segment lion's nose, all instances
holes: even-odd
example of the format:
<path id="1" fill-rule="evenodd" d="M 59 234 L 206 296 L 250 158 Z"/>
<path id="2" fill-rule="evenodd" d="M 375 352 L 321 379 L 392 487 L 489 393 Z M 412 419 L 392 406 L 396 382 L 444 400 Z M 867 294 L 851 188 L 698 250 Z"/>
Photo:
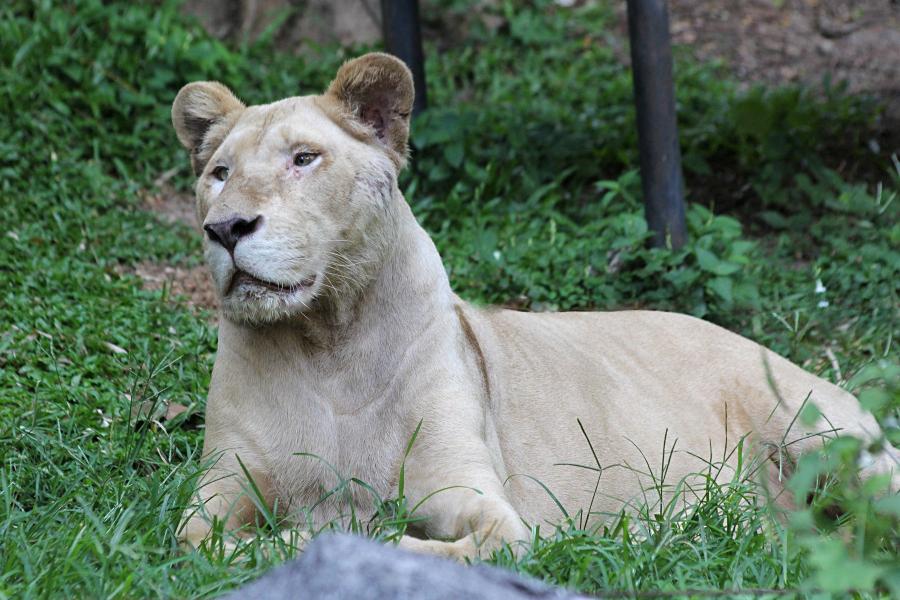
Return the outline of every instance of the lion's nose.
<path id="1" fill-rule="evenodd" d="M 251 234 L 258 229 L 262 221 L 262 217 L 258 216 L 251 220 L 248 220 L 241 217 L 235 217 L 219 222 L 204 225 L 204 229 L 209 237 L 210 241 L 220 244 L 230 252 L 233 252 L 237 244 L 240 239 Z"/>

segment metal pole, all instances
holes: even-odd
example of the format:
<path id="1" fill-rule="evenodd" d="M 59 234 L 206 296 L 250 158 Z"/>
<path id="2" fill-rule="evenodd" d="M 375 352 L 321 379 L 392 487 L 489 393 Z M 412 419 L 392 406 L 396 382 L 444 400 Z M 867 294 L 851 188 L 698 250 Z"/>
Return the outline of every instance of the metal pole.
<path id="1" fill-rule="evenodd" d="M 676 120 L 671 48 L 666 0 L 628 0 L 627 7 L 637 121 L 641 176 L 647 222 L 654 235 L 652 241 L 656 247 L 666 247 L 668 242 L 674 248 L 680 247 L 686 240 L 681 160 Z"/>
<path id="2" fill-rule="evenodd" d="M 381 0 L 382 24 L 383 35 L 387 52 L 400 58 L 409 68 L 413 75 L 415 91 L 415 99 L 412 114 L 417 115 L 427 107 L 427 94 L 424 69 L 424 63 L 419 20 L 418 0 Z"/>

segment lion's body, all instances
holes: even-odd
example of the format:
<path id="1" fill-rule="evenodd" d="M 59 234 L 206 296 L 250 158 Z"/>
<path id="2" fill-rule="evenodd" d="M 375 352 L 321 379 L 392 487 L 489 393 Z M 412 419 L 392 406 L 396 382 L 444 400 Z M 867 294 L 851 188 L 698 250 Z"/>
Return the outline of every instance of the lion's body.
<path id="1" fill-rule="evenodd" d="M 643 496 L 663 470 L 670 487 L 689 474 L 726 462 L 717 477 L 731 477 L 736 454 L 724 460 L 744 435 L 755 450 L 775 447 L 774 457 L 786 458 L 820 441 L 809 434 L 832 429 L 824 419 L 810 428 L 794 422 L 808 395 L 840 432 L 876 438 L 880 430 L 851 395 L 733 333 L 691 317 L 655 312 L 532 314 L 472 307 L 453 294 L 438 253 L 397 189 L 396 174 L 404 160 L 411 87 L 406 70 L 393 58 L 372 54 L 344 66 L 325 96 L 288 99 L 268 106 L 246 108 L 219 84 L 192 84 L 180 93 L 172 112 L 179 138 L 190 148 L 198 175 L 198 210 L 209 236 L 205 252 L 225 308 L 208 402 L 205 454 L 217 460 L 198 492 L 204 509 L 189 512 L 182 536 L 195 545 L 209 533 L 209 516 L 219 516 L 233 530 L 251 521 L 257 511 L 244 474 L 249 473 L 267 505 L 300 524 L 319 526 L 354 509 L 363 517 L 372 510 L 374 498 L 396 495 L 406 446 L 420 423 L 422 427 L 405 461 L 404 491 L 412 505 L 443 488 L 420 507 L 426 535 L 454 542 L 403 538 L 404 546 L 451 556 L 473 556 L 479 544 L 526 538 L 526 523 L 556 522 L 563 515 L 540 481 L 568 511 L 614 512 Z M 350 484 L 339 494 L 328 493 L 352 476 L 368 485 Z M 579 425 L 579 419 L 597 455 L 596 461 Z M 889 456 L 877 468 L 893 468 Z M 597 460 L 603 472 L 597 487 Z"/>
<path id="2" fill-rule="evenodd" d="M 773 461 L 759 464 L 759 475 L 770 476 L 773 468 L 788 472 L 793 457 L 835 435 L 825 420 L 808 427 L 797 417 L 807 397 L 846 433 L 872 438 L 880 431 L 873 417 L 862 412 L 853 396 L 753 342 L 707 322 L 680 314 L 646 311 L 544 314 L 491 311 L 473 320 L 486 359 L 494 390 L 490 403 L 500 432 L 500 450 L 512 472 L 537 476 L 571 512 L 591 506 L 601 513 L 617 512 L 628 503 L 659 499 L 657 486 L 662 478 L 668 496 L 687 475 L 710 472 L 720 481 L 733 479 L 742 439 L 744 461 L 767 449 Z M 558 515 L 560 509 L 527 478 L 513 478 L 507 492 L 515 508 L 530 522 Z M 596 498 L 591 502 L 598 473 L 560 463 L 597 467 L 584 433 L 591 442 L 603 470 Z M 744 463 L 742 477 L 752 477 L 753 466 Z M 771 491 L 777 495 L 783 490 L 774 479 Z M 687 482 L 702 485 L 702 480 L 691 478 Z"/>

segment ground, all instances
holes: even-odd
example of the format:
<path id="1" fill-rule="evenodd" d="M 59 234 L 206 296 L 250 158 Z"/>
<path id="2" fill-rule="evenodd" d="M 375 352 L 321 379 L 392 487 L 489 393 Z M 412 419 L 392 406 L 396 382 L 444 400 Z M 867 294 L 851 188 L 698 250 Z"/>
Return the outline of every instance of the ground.
<path id="1" fill-rule="evenodd" d="M 230 552 L 216 538 L 200 552 L 180 553 L 175 534 L 200 472 L 205 400 L 217 343 L 194 209 L 188 160 L 170 128 L 169 105 L 185 81 L 217 78 L 252 104 L 324 89 L 343 60 L 363 50 L 333 46 L 279 53 L 269 43 L 224 45 L 184 18 L 176 2 L 136 3 L 119 0 L 83 0 L 75 4 L 10 0 L 0 10 L 0 193 L 4 210 L 0 254 L 0 598 L 87 597 L 218 597 L 296 553 L 271 534 L 275 519 L 259 522 L 261 539 Z M 429 0 L 424 12 L 431 107 L 413 125 L 414 159 L 399 184 L 440 251 L 455 290 L 477 304 L 511 304 L 522 310 L 608 310 L 637 307 L 694 314 L 752 338 L 855 394 L 882 423 L 888 439 L 900 445 L 900 302 L 900 160 L 892 161 L 875 105 L 862 96 L 771 86 L 756 91 L 688 50 L 676 52 L 680 130 L 687 183 L 689 240 L 682 249 L 648 248 L 637 165 L 634 114 L 618 2 Z M 874 597 L 900 596 L 900 506 L 873 481 L 863 487 L 855 477 L 858 443 L 848 437 L 801 461 L 789 486 L 813 505 L 777 515 L 752 475 L 706 489 L 684 510 L 649 502 L 602 523 L 570 507 L 569 518 L 535 530 L 535 544 L 517 556 L 503 550 L 489 561 L 588 594 L 756 595 L 769 588 L 782 593 Z M 391 541 L 415 518 L 403 497 L 376 505 L 377 519 L 350 525 L 357 532 Z"/>
<path id="2" fill-rule="evenodd" d="M 692 55 L 701 60 L 722 59 L 729 65 L 734 76 L 744 83 L 762 82 L 769 84 L 801 83 L 818 87 L 827 74 L 835 82 L 847 82 L 850 93 L 872 93 L 885 100 L 890 116 L 900 120 L 900 58 L 900 3 L 891 0 L 680 0 L 671 3 L 671 30 L 674 43 L 688 46 Z"/>
<path id="3" fill-rule="evenodd" d="M 122 271 L 136 274 L 143 282 L 145 289 L 152 290 L 160 290 L 168 286 L 173 297 L 183 299 L 189 307 L 215 310 L 217 306 L 217 299 L 210 274 L 204 264 L 172 264 L 165 262 L 143 261 Z M 191 193 L 177 190 L 167 183 L 161 181 L 159 187 L 153 192 L 144 193 L 144 208 L 152 213 L 165 226 L 175 226 L 193 229 L 199 237 L 200 231 L 196 217 L 194 198 Z"/>

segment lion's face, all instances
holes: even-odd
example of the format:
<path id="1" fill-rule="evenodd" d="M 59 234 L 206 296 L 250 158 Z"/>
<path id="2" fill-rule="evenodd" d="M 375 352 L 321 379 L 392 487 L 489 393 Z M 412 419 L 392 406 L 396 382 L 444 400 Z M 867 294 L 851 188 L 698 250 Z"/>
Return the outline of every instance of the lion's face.
<path id="1" fill-rule="evenodd" d="M 308 309 L 324 286 L 340 283 L 340 278 L 349 276 L 348 262 L 355 260 L 361 249 L 355 247 L 368 241 L 359 234 L 372 230 L 389 199 L 396 175 L 390 159 L 378 149 L 353 138 L 323 113 L 313 97 L 287 99 L 272 105 L 246 108 L 200 174 L 196 187 L 199 214 L 205 233 L 205 255 L 228 317 L 253 322 L 270 322 Z"/>
<path id="2" fill-rule="evenodd" d="M 348 288 L 363 284 L 387 236 L 384 223 L 400 167 L 405 157 L 409 107 L 391 97 L 409 74 L 398 60 L 382 55 L 370 55 L 344 65 L 326 95 L 289 98 L 269 105 L 244 107 L 223 85 L 203 82 L 185 86 L 173 106 L 173 120 L 180 139 L 191 149 L 197 179 L 196 190 L 198 214 L 204 231 L 204 248 L 226 318 L 252 324 L 265 324 L 303 314 L 327 294 L 346 292 Z M 380 82 L 372 75 L 390 78 Z M 402 135 L 401 145 L 393 143 Z"/>

